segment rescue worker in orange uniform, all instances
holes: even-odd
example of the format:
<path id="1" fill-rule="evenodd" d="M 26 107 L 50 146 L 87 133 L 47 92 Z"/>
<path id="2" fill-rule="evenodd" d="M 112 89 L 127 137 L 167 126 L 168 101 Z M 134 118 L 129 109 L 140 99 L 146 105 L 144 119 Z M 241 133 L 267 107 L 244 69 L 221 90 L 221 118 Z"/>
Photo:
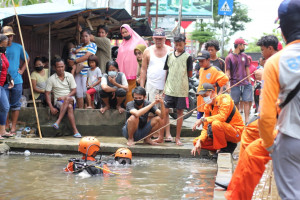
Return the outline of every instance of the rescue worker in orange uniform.
<path id="1" fill-rule="evenodd" d="M 193 130 L 200 126 L 200 124 L 204 123 L 203 129 L 200 136 L 194 139 L 193 143 L 194 147 L 191 152 L 194 156 L 197 151 L 200 155 L 201 148 L 211 150 L 213 151 L 220 150 L 219 153 L 226 152 L 232 153 L 241 139 L 241 135 L 244 128 L 243 120 L 232 99 L 229 94 L 221 94 L 217 96 L 213 85 L 208 83 L 203 83 L 199 88 L 198 94 L 202 96 L 206 104 L 204 110 L 205 115 L 194 124 Z"/>
<path id="2" fill-rule="evenodd" d="M 95 158 L 97 154 L 100 149 L 100 142 L 94 137 L 85 137 L 80 140 L 79 144 L 78 151 L 82 153 L 82 158 L 73 158 L 69 159 L 69 162 L 66 168 L 65 167 L 65 172 L 70 172 L 77 173 L 81 172 L 85 170 L 86 171 L 91 175 L 96 175 L 109 174 L 109 170 L 106 163 L 102 162 L 101 161 L 101 157 L 99 161 L 98 162 Z"/>
<path id="3" fill-rule="evenodd" d="M 216 93 L 222 92 L 222 87 L 226 85 L 228 83 L 229 79 L 228 77 L 222 70 L 215 66 L 212 66 L 210 62 L 210 54 L 208 51 L 204 50 L 200 52 L 199 52 L 196 58 L 199 62 L 200 67 L 199 74 L 199 81 L 198 92 L 200 87 L 203 83 L 208 83 L 212 84 L 215 88 Z M 198 112 L 197 119 L 199 119 L 203 116 L 204 110 L 204 102 L 203 98 L 200 94 L 197 98 L 197 110 Z"/>

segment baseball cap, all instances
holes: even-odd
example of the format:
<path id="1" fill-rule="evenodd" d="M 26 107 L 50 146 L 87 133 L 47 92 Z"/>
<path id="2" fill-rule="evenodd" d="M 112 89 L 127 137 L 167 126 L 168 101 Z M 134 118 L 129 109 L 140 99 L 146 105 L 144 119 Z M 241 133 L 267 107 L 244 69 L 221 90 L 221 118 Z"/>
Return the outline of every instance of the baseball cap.
<path id="1" fill-rule="evenodd" d="M 198 60 L 202 60 L 210 58 L 210 53 L 208 51 L 204 50 L 202 50 L 202 51 L 198 53 L 196 58 L 194 59 Z"/>
<path id="2" fill-rule="evenodd" d="M 214 91 L 215 89 L 213 85 L 209 83 L 203 83 L 200 87 L 198 93 L 196 94 L 201 95 L 202 95 L 206 93 L 208 91 Z"/>
<path id="3" fill-rule="evenodd" d="M 2 29 L 2 33 L 7 36 L 10 35 L 15 35 L 11 26 L 4 26 Z"/>
<path id="4" fill-rule="evenodd" d="M 246 43 L 244 39 L 240 38 L 239 38 L 235 40 L 234 44 L 241 44 L 248 45 L 248 43 Z"/>
<path id="5" fill-rule="evenodd" d="M 280 27 L 285 38 L 286 38 L 287 42 L 288 43 L 297 39 L 299 39 L 300 22 L 299 17 L 300 19 L 300 1 L 298 0 L 283 0 L 278 9 L 278 14 L 280 22 Z"/>
<path id="6" fill-rule="evenodd" d="M 174 39 L 175 42 L 181 42 L 181 41 L 185 42 L 186 38 L 183 34 L 180 34 L 174 37 Z"/>
<path id="7" fill-rule="evenodd" d="M 165 33 L 164 29 L 160 28 L 156 28 L 153 33 L 153 37 L 160 38 L 165 38 Z"/>

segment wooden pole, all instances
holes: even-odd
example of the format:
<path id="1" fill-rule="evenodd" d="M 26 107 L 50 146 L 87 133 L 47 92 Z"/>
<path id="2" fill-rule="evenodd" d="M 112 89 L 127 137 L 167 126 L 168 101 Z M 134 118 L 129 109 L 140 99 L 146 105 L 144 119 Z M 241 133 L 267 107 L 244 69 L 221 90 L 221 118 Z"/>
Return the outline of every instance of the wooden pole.
<path id="1" fill-rule="evenodd" d="M 30 86 L 32 97 L 33 95 L 33 101 L 35 113 L 37 122 L 37 126 L 40 138 L 41 139 L 42 139 L 42 135 L 41 133 L 39 119 L 37 110 L 36 105 L 35 99 L 33 93 L 34 95 L 33 90 L 30 73 L 28 65 L 28 63 L 26 55 L 25 48 L 22 35 L 21 29 L 18 16 L 16 10 L 14 0 L 12 0 L 13 5 L 15 14 L 16 16 L 19 32 L 22 45 L 23 49 L 24 59 L 25 57 L 25 62 L 26 66 L 29 79 Z"/>
<path id="2" fill-rule="evenodd" d="M 156 0 L 156 19 L 155 28 L 159 27 L 158 26 L 158 0 Z"/>
<path id="3" fill-rule="evenodd" d="M 49 70 L 48 73 L 48 77 L 50 77 L 51 73 L 51 67 L 52 69 L 51 62 L 51 25 L 49 22 L 49 32 L 48 30 L 49 38 L 49 43 L 48 52 L 48 56 L 49 60 L 48 58 L 49 62 L 48 66 Z"/>

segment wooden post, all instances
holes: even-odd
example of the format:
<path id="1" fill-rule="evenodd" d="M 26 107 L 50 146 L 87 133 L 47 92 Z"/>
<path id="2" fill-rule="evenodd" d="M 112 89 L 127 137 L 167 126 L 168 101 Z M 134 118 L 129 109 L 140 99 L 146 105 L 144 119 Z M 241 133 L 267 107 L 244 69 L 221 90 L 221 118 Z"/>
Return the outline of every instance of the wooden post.
<path id="1" fill-rule="evenodd" d="M 37 122 L 37 126 L 40 138 L 42 139 L 42 135 L 41 133 L 39 119 L 34 96 L 33 90 L 30 73 L 28 65 L 28 61 L 27 60 L 25 48 L 22 35 L 21 29 L 18 16 L 16 10 L 14 0 L 12 0 L 13 5 L 17 21 L 20 37 L 23 49 L 24 59 L 25 57 L 25 62 L 26 66 L 29 79 L 30 86 L 32 97 L 33 95 L 33 101 L 35 113 Z"/>

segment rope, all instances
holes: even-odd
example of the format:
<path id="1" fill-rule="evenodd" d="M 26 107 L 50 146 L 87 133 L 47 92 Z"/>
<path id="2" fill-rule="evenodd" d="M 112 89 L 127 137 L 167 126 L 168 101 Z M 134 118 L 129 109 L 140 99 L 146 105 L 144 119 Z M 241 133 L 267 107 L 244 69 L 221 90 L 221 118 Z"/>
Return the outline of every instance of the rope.
<path id="1" fill-rule="evenodd" d="M 181 116 L 167 124 L 163 126 L 157 130 L 149 134 L 143 138 L 133 143 L 136 144 L 138 142 L 143 140 L 149 137 L 163 129 L 171 124 L 172 124 L 178 120 L 182 118 L 195 110 L 203 105 L 205 105 L 205 103 L 202 104 L 191 110 L 187 113 L 186 114 Z M 252 73 L 246 77 L 230 87 L 221 93 L 210 99 L 212 100 L 214 99 L 220 95 L 228 91 L 232 88 L 236 86 L 240 83 L 248 78 L 252 75 L 254 74 L 254 72 Z"/>

